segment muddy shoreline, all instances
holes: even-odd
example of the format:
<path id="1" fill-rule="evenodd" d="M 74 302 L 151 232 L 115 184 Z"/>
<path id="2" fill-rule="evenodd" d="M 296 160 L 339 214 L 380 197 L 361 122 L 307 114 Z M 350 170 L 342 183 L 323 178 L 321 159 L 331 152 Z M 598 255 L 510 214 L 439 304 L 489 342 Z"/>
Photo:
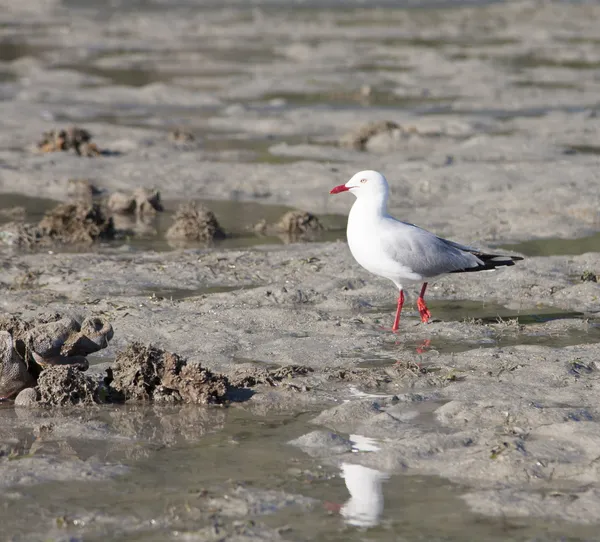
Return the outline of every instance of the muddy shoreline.
<path id="1" fill-rule="evenodd" d="M 39 387 L 21 401 L 0 403 L 0 521 L 10 541 L 83 539 L 206 540 L 397 540 L 397 533 L 440 540 L 593 540 L 600 522 L 598 359 L 600 352 L 599 82 L 600 48 L 596 29 L 600 11 L 597 3 L 531 2 L 352 7 L 318 3 L 290 8 L 278 2 L 197 6 L 194 2 L 0 2 L 0 316 L 30 323 L 1 336 L 3 368 Z M 364 168 L 383 171 L 391 185 L 390 213 L 454 240 L 527 257 L 509 270 L 442 278 L 428 289 L 433 322 L 420 325 L 411 290 L 398 336 L 380 329 L 391 324 L 395 301 L 393 285 L 360 269 L 348 252 L 343 229 L 353 197 L 331 197 L 328 190 Z M 98 350 L 91 346 L 103 323 L 111 324 Z M 367 508 L 351 492 L 357 483 L 369 497 Z M 59 360 L 63 367 L 47 369 L 48 361 Z"/>

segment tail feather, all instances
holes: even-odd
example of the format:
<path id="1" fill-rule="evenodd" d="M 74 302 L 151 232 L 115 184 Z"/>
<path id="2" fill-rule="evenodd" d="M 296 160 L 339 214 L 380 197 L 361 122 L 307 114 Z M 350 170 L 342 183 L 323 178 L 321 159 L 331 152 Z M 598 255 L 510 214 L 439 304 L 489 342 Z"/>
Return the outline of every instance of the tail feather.
<path id="1" fill-rule="evenodd" d="M 452 273 L 471 272 L 475 272 L 489 270 L 493 270 L 498 267 L 507 266 L 513 266 L 518 261 L 523 260 L 523 258 L 519 256 L 513 256 L 483 253 L 475 250 L 467 251 L 477 257 L 482 263 L 481 265 L 452 271 Z"/>

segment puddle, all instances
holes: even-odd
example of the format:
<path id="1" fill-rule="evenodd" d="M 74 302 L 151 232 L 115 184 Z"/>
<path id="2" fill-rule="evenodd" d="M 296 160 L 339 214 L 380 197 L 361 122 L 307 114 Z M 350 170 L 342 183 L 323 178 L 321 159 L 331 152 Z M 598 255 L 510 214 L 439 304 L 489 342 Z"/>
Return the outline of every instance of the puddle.
<path id="1" fill-rule="evenodd" d="M 511 309 L 496 303 L 467 300 L 427 300 L 427 305 L 432 314 L 432 321 L 438 320 L 445 321 L 459 321 L 478 320 L 485 324 L 497 323 L 501 320 L 514 320 L 523 325 L 548 322 L 553 320 L 584 317 L 583 313 L 571 311 L 565 311 L 552 307 L 538 307 L 534 309 L 528 308 L 520 310 L 516 309 Z M 369 311 L 382 314 L 382 319 L 387 317 L 382 313 L 390 313 L 392 320 L 396 309 L 396 304 L 383 307 L 378 307 Z"/>
<path id="2" fill-rule="evenodd" d="M 270 224 L 277 222 L 281 216 L 293 208 L 276 205 L 266 205 L 254 202 L 211 200 L 197 200 L 214 211 L 222 227 L 230 234 L 228 238 L 214 242 L 209 246 L 217 248 L 245 248 L 256 246 L 274 244 L 285 244 L 304 240 L 317 242 L 345 240 L 346 216 L 328 214 L 318 216 L 325 229 L 305 239 L 285 234 L 276 234 L 264 235 L 254 233 L 253 226 L 263 219 Z M 125 232 L 120 238 L 114 241 L 98 243 L 92 250 L 127 248 L 134 250 L 170 251 L 179 248 L 207 248 L 207 243 L 181 242 L 168 241 L 164 235 L 173 222 L 173 216 L 180 202 L 176 201 L 163 201 L 165 211 L 158 214 L 148 222 L 137 222 L 133 216 L 115 216 L 116 228 Z M 16 207 L 24 207 L 25 222 L 38 222 L 46 212 L 56 206 L 59 202 L 43 198 L 35 198 L 13 194 L 0 194 L 0 224 L 8 222 L 17 218 L 6 212 Z M 60 251 L 89 251 L 90 247 L 56 247 Z"/>
<path id="3" fill-rule="evenodd" d="M 276 140 L 269 138 L 262 139 L 258 138 L 246 139 L 218 136 L 207 136 L 202 142 L 202 147 L 207 150 L 219 153 L 226 151 L 250 151 L 251 155 L 246 159 L 242 156 L 237 159 L 238 162 L 242 162 L 280 164 L 292 163 L 304 160 L 303 157 L 279 155 L 273 154 L 268 151 L 275 143 L 286 143 L 291 144 L 294 142 L 289 138 L 284 141 L 281 137 Z"/>
<path id="4" fill-rule="evenodd" d="M 101 67 L 90 64 L 83 65 L 60 64 L 53 67 L 56 69 L 64 69 L 73 70 L 89 76 L 101 77 L 109 80 L 114 85 L 132 87 L 143 87 L 154 83 L 163 82 L 167 82 L 178 75 L 177 73 L 169 74 L 164 73 L 157 70 L 140 68 L 136 67 L 120 68 Z"/>
<path id="5" fill-rule="evenodd" d="M 566 146 L 565 151 L 568 154 L 583 154 L 600 155 L 600 146 L 594 145 L 576 144 Z"/>
<path id="6" fill-rule="evenodd" d="M 249 289 L 257 287 L 256 285 L 241 286 L 208 286 L 194 289 L 178 288 L 168 288 L 157 286 L 151 286 L 140 290 L 140 295 L 149 296 L 155 299 L 166 299 L 176 301 L 208 294 L 224 293 Z"/>
<path id="7" fill-rule="evenodd" d="M 2 193 L 0 196 L 0 224 L 12 221 L 17 219 L 21 216 L 24 216 L 27 222 L 37 222 L 41 220 L 46 212 L 55 207 L 59 202 L 48 198 L 32 197 L 18 194 Z M 10 213 L 6 212 L 15 208 L 23 208 L 24 215 L 16 211 Z"/>
<path id="8" fill-rule="evenodd" d="M 597 70 L 600 66 L 600 62 L 580 60 L 559 60 L 547 57 L 541 57 L 527 54 L 499 60 L 499 61 L 508 63 L 519 69 L 542 68 L 540 67 L 555 68 L 562 68 L 576 70 Z"/>
<path id="9" fill-rule="evenodd" d="M 387 366 L 397 361 L 396 355 L 408 351 L 424 354 L 434 352 L 442 354 L 463 352 L 480 348 L 498 348 L 525 345 L 533 345 L 560 348 L 582 344 L 600 343 L 600 322 L 589 320 L 586 328 L 577 327 L 549 331 L 542 328 L 541 324 L 556 320 L 581 319 L 585 317 L 583 313 L 568 311 L 561 311 L 551 307 L 540 307 L 536 309 L 512 310 L 497 304 L 472 301 L 437 301 L 433 300 L 427 303 L 433 315 L 432 321 L 478 321 L 484 324 L 501 324 L 503 320 L 508 324 L 505 330 L 501 325 L 482 329 L 482 338 L 459 340 L 433 336 L 426 340 L 404 341 L 401 335 L 385 344 L 383 354 L 377 354 L 362 352 L 352 356 L 360 359 L 359 367 L 369 368 Z M 383 324 L 386 318 L 392 319 L 395 306 L 389 306 L 389 314 L 378 319 L 376 323 Z M 418 321 L 416 316 L 407 315 L 404 320 L 406 326 Z M 513 321 L 524 327 L 520 329 L 512 327 Z"/>
<path id="10" fill-rule="evenodd" d="M 600 324 L 593 324 L 586 330 L 573 328 L 560 332 L 549 333 L 542 330 L 526 329 L 522 331 L 492 332 L 486 339 L 472 340 L 456 340 L 433 336 L 431 339 L 416 342 L 412 341 L 404 341 L 400 338 L 392 344 L 387 344 L 384 348 L 389 356 L 372 356 L 358 364 L 359 367 L 377 367 L 386 366 L 398 360 L 388 354 L 392 352 L 402 353 L 408 350 L 421 354 L 433 353 L 446 354 L 459 353 L 481 348 L 502 348 L 527 345 L 560 348 L 585 344 L 600 343 Z"/>
<path id="11" fill-rule="evenodd" d="M 421 107 L 440 106 L 448 105 L 457 98 L 450 96 L 446 97 L 416 96 L 398 96 L 392 93 L 377 91 L 372 91 L 369 95 L 364 95 L 358 89 L 354 92 L 349 92 L 345 90 L 335 91 L 326 91 L 315 93 L 287 93 L 283 92 L 263 95 L 262 99 L 267 102 L 277 99 L 284 99 L 287 106 L 301 107 L 310 106 L 314 108 L 353 109 L 359 106 L 366 107 L 373 106 L 412 109 Z"/>
<path id="12" fill-rule="evenodd" d="M 547 256 L 570 255 L 580 255 L 589 252 L 600 252 L 600 232 L 590 236 L 573 239 L 553 238 L 540 239 L 532 240 L 514 244 L 507 244 L 497 247 L 497 248 L 511 252 L 517 252 L 529 256 Z"/>
<path id="13" fill-rule="evenodd" d="M 41 46 L 36 46 L 25 42 L 9 40 L 0 40 L 0 62 L 12 62 L 20 59 L 21 58 L 30 56 L 34 57 L 48 50 Z"/>
<path id="14" fill-rule="evenodd" d="M 321 461 L 286 443 L 316 428 L 308 423 L 313 414 L 259 417 L 237 409 L 205 409 L 197 407 L 115 407 L 100 409 L 86 416 L 66 414 L 64 421 L 109 433 L 101 439 L 85 437 L 86 433 L 69 435 L 64 432 L 35 439 L 31 431 L 19 430 L 20 452 L 34 460 L 51 460 L 54 466 L 82 460 L 82 467 L 89 463 L 126 465 L 128 473 L 102 481 L 48 481 L 41 484 L 12 488 L 0 493 L 0 520 L 5 538 L 20 541 L 27 532 L 27 540 L 72 539 L 125 541 L 130 540 L 159 541 L 175 539 L 205 540 L 229 539 L 228 532 L 238 533 L 244 539 L 275 539 L 258 530 L 265 528 L 285 535 L 285 540 L 311 540 L 343 542 L 413 540 L 529 540 L 542 534 L 577 540 L 592 536 L 595 528 L 538 520 L 485 518 L 470 512 L 460 497 L 466 489 L 435 476 L 397 476 L 354 464 L 355 453 L 377 453 L 377 446 L 358 446 L 355 451 Z M 1 407 L 4 421 L 17 415 L 11 407 Z"/>

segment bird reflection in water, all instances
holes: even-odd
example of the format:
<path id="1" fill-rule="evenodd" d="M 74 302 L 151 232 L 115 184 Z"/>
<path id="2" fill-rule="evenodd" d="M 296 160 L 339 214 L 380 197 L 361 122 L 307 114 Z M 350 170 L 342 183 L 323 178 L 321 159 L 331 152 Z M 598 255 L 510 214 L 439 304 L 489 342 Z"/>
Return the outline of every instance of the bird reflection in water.
<path id="1" fill-rule="evenodd" d="M 384 508 L 384 499 L 382 489 L 382 482 L 388 479 L 388 475 L 380 471 L 356 464 L 345 463 L 341 464 L 342 475 L 351 497 L 339 510 L 347 524 L 358 527 L 372 527 L 378 524 Z"/>

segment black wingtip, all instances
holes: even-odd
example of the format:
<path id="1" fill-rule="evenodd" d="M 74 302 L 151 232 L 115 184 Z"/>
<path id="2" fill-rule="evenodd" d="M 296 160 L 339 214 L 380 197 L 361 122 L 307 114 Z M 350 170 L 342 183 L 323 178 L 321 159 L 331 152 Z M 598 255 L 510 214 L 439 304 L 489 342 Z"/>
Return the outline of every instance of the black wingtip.
<path id="1" fill-rule="evenodd" d="M 482 265 L 453 271 L 454 273 L 467 272 L 475 272 L 489 270 L 493 270 L 500 267 L 514 266 L 516 261 L 520 261 L 525 258 L 518 256 L 512 256 L 493 254 L 489 254 L 477 252 L 470 252 L 483 262 Z"/>

